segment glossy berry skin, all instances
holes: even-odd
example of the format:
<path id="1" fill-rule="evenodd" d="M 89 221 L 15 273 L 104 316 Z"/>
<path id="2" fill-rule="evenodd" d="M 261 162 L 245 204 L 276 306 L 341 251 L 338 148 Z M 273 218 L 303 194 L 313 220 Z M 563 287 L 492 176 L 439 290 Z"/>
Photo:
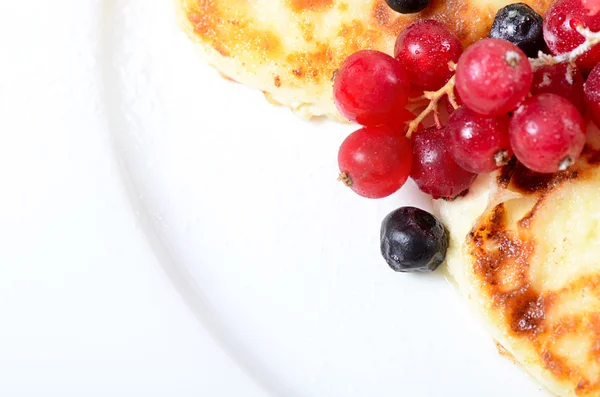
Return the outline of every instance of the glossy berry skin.
<path id="1" fill-rule="evenodd" d="M 445 258 L 449 242 L 448 234 L 444 226 L 431 214 L 423 210 L 412 207 L 402 207 L 388 214 L 381 224 L 380 239 L 381 254 L 392 269 L 397 272 L 431 272 L 437 269 Z"/>
<path id="2" fill-rule="evenodd" d="M 399 111 L 394 123 L 390 123 L 386 125 L 390 125 L 389 126 L 401 129 L 407 129 L 408 125 L 412 120 L 416 118 L 415 114 L 413 113 L 409 110 L 405 108 L 404 108 L 400 111 Z"/>
<path id="3" fill-rule="evenodd" d="M 475 173 L 488 173 L 508 163 L 513 154 L 510 145 L 510 139 L 508 131 L 510 118 L 506 115 L 489 117 L 480 115 L 465 106 L 461 106 L 453 112 L 446 126 L 446 132 L 450 141 L 449 150 L 455 161 L 465 170 Z"/>
<path id="4" fill-rule="evenodd" d="M 408 75 L 399 62 L 392 57 L 382 52 L 371 50 L 363 50 L 350 55 L 343 63 L 335 78 L 334 87 L 334 100 L 337 108 L 341 114 L 349 120 L 364 125 L 376 125 L 394 123 L 397 116 L 407 104 L 410 91 L 410 84 Z"/>
<path id="5" fill-rule="evenodd" d="M 528 99 L 514 114 L 511 120 L 509 130 L 512 147 L 518 160 L 529 169 L 542 173 L 552 173 L 567 169 L 580 155 L 585 143 L 586 126 L 583 118 L 575 106 L 562 97 L 554 94 L 542 94 Z"/>
<path id="6" fill-rule="evenodd" d="M 448 143 L 445 137 L 445 130 L 432 127 L 419 132 L 413 139 L 413 160 L 411 174 L 412 178 L 421 191 L 431 195 L 435 199 L 443 198 L 452 199 L 464 192 L 468 189 L 476 177 L 476 174 L 467 171 L 460 167 L 452 157 L 448 149 Z"/>
<path id="7" fill-rule="evenodd" d="M 365 127 L 354 132 L 345 139 L 338 152 L 338 161 L 340 172 L 349 177 L 345 181 L 353 191 L 364 197 L 371 198 L 381 198 L 391 195 L 402 187 L 406 181 L 410 173 L 412 157 L 411 146 L 403 131 L 388 127 L 378 126 L 376 127 Z"/>
<path id="8" fill-rule="evenodd" d="M 386 0 L 387 5 L 393 10 L 399 13 L 408 14 L 417 13 L 424 10 L 429 4 L 430 0 Z"/>
<path id="9" fill-rule="evenodd" d="M 428 91 L 434 91 L 440 89 L 451 77 L 453 73 L 448 66 L 449 62 L 457 63 L 462 51 L 462 45 L 457 37 L 443 24 L 434 20 L 423 20 L 410 25 L 400 33 L 396 41 L 394 53 L 396 58 L 405 68 L 412 83 Z"/>
<path id="10" fill-rule="evenodd" d="M 585 112 L 584 89 L 584 80 L 582 75 L 578 68 L 568 63 L 563 63 L 550 66 L 544 66 L 539 68 L 535 71 L 531 91 L 533 95 L 545 93 L 550 93 L 562 96 L 575 105 L 582 114 Z"/>
<path id="11" fill-rule="evenodd" d="M 600 127 L 600 63 L 592 70 L 587 79 L 585 83 L 584 89 L 585 93 L 585 100 L 587 105 L 588 113 L 596 125 L 596 126 Z"/>
<path id="12" fill-rule="evenodd" d="M 584 37 L 574 28 L 579 20 L 583 25 L 593 31 L 600 31 L 600 14 L 590 15 L 589 10 L 584 7 L 581 0 L 555 0 L 550 6 L 546 12 L 544 22 L 544 38 L 552 54 L 556 55 L 568 52 L 574 49 L 585 41 Z M 595 45 L 593 48 L 577 59 L 577 65 L 584 69 L 590 69 L 600 62 L 600 45 Z"/>
<path id="13" fill-rule="evenodd" d="M 543 35 L 543 18 L 529 6 L 523 3 L 515 3 L 500 9 L 496 15 L 490 32 L 489 37 L 506 40 L 516 45 L 530 58 L 536 58 L 539 51 L 543 51 L 546 47 Z"/>
<path id="14" fill-rule="evenodd" d="M 530 90 L 533 78 L 533 73 L 528 58 L 518 47 L 508 41 L 497 39 L 483 39 L 466 49 L 459 60 L 456 73 L 456 87 L 464 104 L 473 110 L 483 115 L 492 116 L 505 114 L 515 109 L 526 97 Z"/>

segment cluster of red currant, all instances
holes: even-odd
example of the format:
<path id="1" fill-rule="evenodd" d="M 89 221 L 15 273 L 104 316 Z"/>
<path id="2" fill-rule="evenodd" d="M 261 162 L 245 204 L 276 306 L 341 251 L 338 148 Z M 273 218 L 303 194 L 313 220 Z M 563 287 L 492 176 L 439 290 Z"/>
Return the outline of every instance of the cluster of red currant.
<path id="1" fill-rule="evenodd" d="M 400 189 L 410 175 L 421 190 L 437 198 L 453 198 L 467 190 L 478 174 L 490 172 L 504 165 L 513 157 L 534 172 L 549 173 L 565 170 L 577 160 L 584 147 L 588 117 L 600 127 L 600 35 L 600 13 L 591 14 L 588 8 L 595 0 L 555 0 L 547 11 L 544 19 L 524 4 L 511 5 L 499 11 L 489 37 L 479 41 L 464 50 L 458 38 L 439 21 L 425 20 L 410 25 L 398 36 L 393 57 L 381 52 L 368 50 L 358 52 L 347 58 L 337 73 L 334 84 L 334 99 L 340 113 L 348 119 L 364 126 L 347 137 L 339 149 L 340 179 L 360 195 L 371 198 L 385 197 Z M 444 126 L 438 114 L 438 103 L 443 100 L 448 104 L 449 117 Z M 420 99 L 428 102 L 426 108 L 416 115 L 410 111 Z"/>

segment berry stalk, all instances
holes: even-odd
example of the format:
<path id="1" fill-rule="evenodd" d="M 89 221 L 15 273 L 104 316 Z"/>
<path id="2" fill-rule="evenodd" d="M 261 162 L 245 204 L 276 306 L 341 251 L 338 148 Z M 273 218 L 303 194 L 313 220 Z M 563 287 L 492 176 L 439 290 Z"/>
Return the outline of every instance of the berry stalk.
<path id="1" fill-rule="evenodd" d="M 450 80 L 438 91 L 426 91 L 423 96 L 429 101 L 427 108 L 422 111 L 414 120 L 410 122 L 406 136 L 410 138 L 412 134 L 416 131 L 421 123 L 431 112 L 438 113 L 438 102 L 445 96 L 447 96 L 450 103 L 455 110 L 458 106 L 454 92 L 455 80 L 455 76 L 452 76 Z"/>
<path id="2" fill-rule="evenodd" d="M 572 63 L 596 45 L 600 43 L 600 32 L 595 32 L 583 26 L 578 26 L 577 31 L 586 39 L 583 43 L 569 52 L 555 56 L 539 53 L 538 58 L 529 59 L 533 70 L 539 69 L 544 66 L 550 66 L 562 63 Z M 426 91 L 422 98 L 429 101 L 428 106 L 412 121 L 408 124 L 408 128 L 406 136 L 410 138 L 413 133 L 417 130 L 420 124 L 432 111 L 436 116 L 438 112 L 438 103 L 445 95 L 454 109 L 458 108 L 454 92 L 455 82 L 455 76 L 453 76 L 439 91 Z M 450 67 L 455 70 L 456 65 L 451 64 Z"/>
<path id="3" fill-rule="evenodd" d="M 531 66 L 535 70 L 538 68 L 545 66 L 549 66 L 561 63 L 570 63 L 574 62 L 593 47 L 598 44 L 600 44 L 600 32 L 594 32 L 587 28 L 580 25 L 575 29 L 585 38 L 584 42 L 569 52 L 555 56 L 539 53 L 538 58 L 530 59 Z"/>

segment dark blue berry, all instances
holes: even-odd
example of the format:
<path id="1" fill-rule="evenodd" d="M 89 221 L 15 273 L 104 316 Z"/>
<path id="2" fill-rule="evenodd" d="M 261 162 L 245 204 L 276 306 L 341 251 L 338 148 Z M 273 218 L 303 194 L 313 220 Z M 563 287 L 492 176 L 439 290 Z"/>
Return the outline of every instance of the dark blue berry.
<path id="1" fill-rule="evenodd" d="M 404 14 L 408 14 L 417 13 L 424 10 L 429 4 L 430 0 L 386 0 L 387 5 L 396 12 Z"/>
<path id="2" fill-rule="evenodd" d="M 545 51 L 546 47 L 543 35 L 543 18 L 527 5 L 522 3 L 515 3 L 507 6 L 501 9 L 497 13 L 490 32 L 489 37 L 507 40 L 517 46 L 530 58 L 536 58 L 539 51 Z"/>
<path id="3" fill-rule="evenodd" d="M 382 223 L 380 238 L 381 253 L 388 264 L 395 272 L 433 272 L 444 261 L 448 245 L 448 235 L 444 226 L 431 214 L 423 210 L 412 207 L 402 207 L 388 214 Z"/>

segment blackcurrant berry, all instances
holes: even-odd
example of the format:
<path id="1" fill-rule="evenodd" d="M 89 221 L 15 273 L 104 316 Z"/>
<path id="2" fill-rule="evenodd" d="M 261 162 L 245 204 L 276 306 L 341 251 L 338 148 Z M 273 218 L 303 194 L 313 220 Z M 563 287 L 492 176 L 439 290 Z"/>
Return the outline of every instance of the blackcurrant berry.
<path id="1" fill-rule="evenodd" d="M 429 0 L 386 0 L 387 5 L 396 12 L 404 14 L 408 14 L 417 13 L 424 10 L 429 4 Z"/>
<path id="2" fill-rule="evenodd" d="M 381 252 L 388 265 L 396 272 L 431 272 L 438 268 L 445 258 L 448 245 L 448 235 L 444 226 L 431 214 L 423 210 L 412 207 L 402 207 L 390 213 L 383 221 L 381 226 L 380 241 Z"/>
<path id="3" fill-rule="evenodd" d="M 501 9 L 497 13 L 490 32 L 489 37 L 507 40 L 517 46 L 529 57 L 533 58 L 537 57 L 539 51 L 544 51 L 545 45 L 543 34 L 543 18 L 527 5 L 522 3 L 515 3 L 507 6 Z"/>

